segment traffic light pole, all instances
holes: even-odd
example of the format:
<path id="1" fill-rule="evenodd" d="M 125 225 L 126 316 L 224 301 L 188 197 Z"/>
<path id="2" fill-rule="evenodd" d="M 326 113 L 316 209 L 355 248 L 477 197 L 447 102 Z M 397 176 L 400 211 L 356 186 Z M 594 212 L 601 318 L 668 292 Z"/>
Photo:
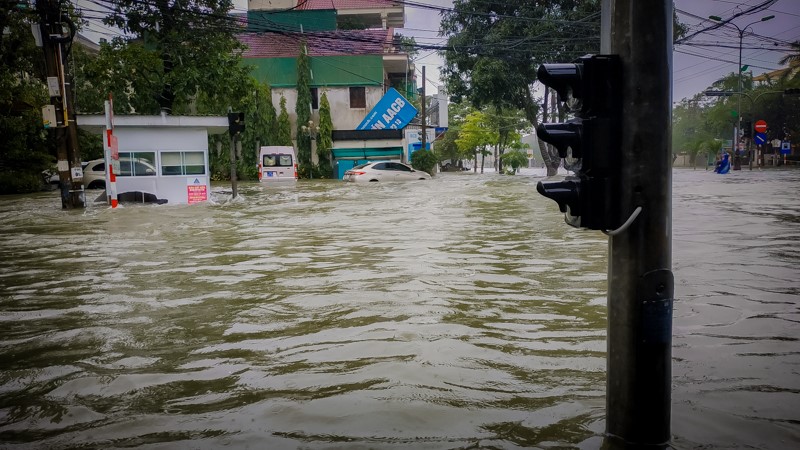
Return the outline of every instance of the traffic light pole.
<path id="1" fill-rule="evenodd" d="M 608 297 L 607 414 L 606 431 L 610 441 L 638 447 L 664 447 L 670 439 L 672 309 L 674 285 L 671 269 L 671 85 L 673 0 L 648 1 L 622 0 L 603 0 L 603 14 L 608 33 L 603 35 L 603 52 L 619 55 L 623 66 L 621 158 L 621 211 L 630 211 L 641 206 L 641 212 L 625 231 L 609 237 Z"/>

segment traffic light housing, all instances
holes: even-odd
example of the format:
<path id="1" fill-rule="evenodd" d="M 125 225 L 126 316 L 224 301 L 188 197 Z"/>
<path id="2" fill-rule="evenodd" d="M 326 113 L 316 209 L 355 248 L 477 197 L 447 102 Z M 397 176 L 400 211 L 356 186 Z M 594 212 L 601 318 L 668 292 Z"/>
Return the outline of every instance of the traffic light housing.
<path id="1" fill-rule="evenodd" d="M 230 136 L 234 136 L 238 133 L 245 131 L 245 118 L 243 112 L 228 112 L 229 132 Z"/>
<path id="2" fill-rule="evenodd" d="M 539 193 L 557 202 L 561 211 L 565 213 L 565 221 L 572 226 L 598 230 L 614 230 L 624 223 L 620 209 L 620 185 L 622 110 L 622 69 L 618 55 L 588 55 L 571 64 L 545 64 L 540 66 L 537 72 L 538 79 L 558 93 L 559 100 L 577 105 L 576 118 L 563 123 L 542 123 L 537 128 L 537 136 L 544 141 L 553 145 L 561 158 L 571 157 L 580 159 L 575 174 L 559 182 L 539 182 L 536 189 Z"/>
<path id="3" fill-rule="evenodd" d="M 743 121 L 743 126 L 742 133 L 743 137 L 747 138 L 751 138 L 753 135 L 753 125 L 752 121 Z"/>

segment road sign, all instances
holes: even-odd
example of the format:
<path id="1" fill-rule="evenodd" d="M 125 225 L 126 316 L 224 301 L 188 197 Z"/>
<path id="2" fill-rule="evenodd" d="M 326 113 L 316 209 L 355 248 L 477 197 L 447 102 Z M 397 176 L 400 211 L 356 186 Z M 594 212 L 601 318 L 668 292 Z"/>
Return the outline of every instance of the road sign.
<path id="1" fill-rule="evenodd" d="M 788 141 L 783 141 L 781 145 L 781 154 L 783 154 L 787 155 L 791 153 L 791 143 Z"/>
<path id="2" fill-rule="evenodd" d="M 759 133 L 763 133 L 766 132 L 767 128 L 767 123 L 763 120 L 759 120 L 755 123 L 754 127 L 755 131 Z"/>
<path id="3" fill-rule="evenodd" d="M 767 139 L 767 138 L 766 134 L 760 132 L 755 134 L 753 138 L 753 142 L 758 145 L 762 145 L 766 143 Z"/>

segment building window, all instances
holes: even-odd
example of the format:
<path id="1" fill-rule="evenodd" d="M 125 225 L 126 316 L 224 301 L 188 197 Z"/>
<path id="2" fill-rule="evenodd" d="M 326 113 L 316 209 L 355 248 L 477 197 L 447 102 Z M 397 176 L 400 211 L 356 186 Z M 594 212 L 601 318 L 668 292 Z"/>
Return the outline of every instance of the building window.
<path id="1" fill-rule="evenodd" d="M 184 152 L 181 151 L 177 152 L 161 152 L 161 159 L 162 175 L 168 176 L 171 175 L 205 175 L 205 169 L 204 153 L 201 151 L 188 151 Z"/>
<path id="2" fill-rule="evenodd" d="M 350 108 L 366 108 L 365 87 L 349 87 L 350 103 Z"/>
<path id="3" fill-rule="evenodd" d="M 312 88 L 310 89 L 311 93 L 311 100 L 312 110 L 318 110 L 319 108 L 319 103 L 318 88 Z"/>
<path id="4" fill-rule="evenodd" d="M 120 171 L 119 176 L 155 176 L 157 172 L 155 162 L 155 152 L 119 152 Z"/>

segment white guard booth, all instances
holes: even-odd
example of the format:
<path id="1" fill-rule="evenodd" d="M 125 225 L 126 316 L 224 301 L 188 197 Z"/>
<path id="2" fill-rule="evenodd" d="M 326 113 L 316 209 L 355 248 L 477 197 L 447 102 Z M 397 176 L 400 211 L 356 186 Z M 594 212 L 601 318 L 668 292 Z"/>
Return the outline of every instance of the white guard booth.
<path id="1" fill-rule="evenodd" d="M 113 116 L 113 132 L 118 150 L 120 170 L 116 177 L 116 191 L 120 201 L 152 202 L 174 204 L 188 204 L 207 201 L 211 192 L 208 145 L 208 135 L 228 131 L 228 118 L 220 116 L 161 116 Z M 77 115 L 77 123 L 79 127 L 107 138 L 106 119 L 105 115 Z"/>

